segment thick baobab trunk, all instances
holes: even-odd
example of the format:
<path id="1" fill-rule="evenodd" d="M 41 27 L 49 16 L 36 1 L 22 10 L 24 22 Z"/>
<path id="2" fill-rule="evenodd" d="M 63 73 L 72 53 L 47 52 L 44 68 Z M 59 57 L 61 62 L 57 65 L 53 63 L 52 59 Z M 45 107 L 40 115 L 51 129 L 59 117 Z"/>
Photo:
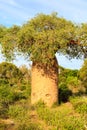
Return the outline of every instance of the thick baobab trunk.
<path id="1" fill-rule="evenodd" d="M 56 58 L 53 60 L 53 64 L 48 70 L 45 66 L 45 69 L 42 65 L 42 67 L 40 66 L 39 68 L 38 64 L 33 63 L 32 66 L 32 79 L 31 86 L 32 84 L 31 95 L 31 103 L 34 104 L 38 102 L 40 100 L 44 102 L 45 104 L 46 102 L 46 105 L 50 107 L 54 104 L 58 102 L 58 66 Z"/>

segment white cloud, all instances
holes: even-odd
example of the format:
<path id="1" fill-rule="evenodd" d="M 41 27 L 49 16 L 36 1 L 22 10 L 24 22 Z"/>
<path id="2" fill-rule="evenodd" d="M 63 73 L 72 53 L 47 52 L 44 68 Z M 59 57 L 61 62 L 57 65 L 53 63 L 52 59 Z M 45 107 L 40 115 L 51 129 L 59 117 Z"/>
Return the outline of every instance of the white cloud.
<path id="1" fill-rule="evenodd" d="M 18 6 L 17 2 L 14 0 L 0 0 L 1 3 L 4 4 L 10 5 L 13 6 Z"/>
<path id="2" fill-rule="evenodd" d="M 0 12 L 3 12 L 1 13 L 5 15 L 2 15 L 3 19 L 25 19 L 28 18 L 28 14 L 24 12 L 23 8 L 19 5 L 13 0 L 4 1 L 6 0 L 4 0 L 2 3 L 2 0 L 0 0 L 1 4 L 0 5 Z M 9 1 L 9 2 L 8 3 L 8 1 Z M 21 20 L 19 20 L 19 21 L 20 21 Z"/>
<path id="3" fill-rule="evenodd" d="M 14 22 L 17 20 L 20 22 L 21 20 L 22 22 L 27 20 L 27 19 L 32 17 L 38 13 L 50 13 L 54 11 L 58 12 L 59 14 L 59 16 L 66 17 L 64 18 L 77 22 L 81 21 L 80 22 L 86 21 L 87 17 L 86 15 L 87 9 L 86 10 L 87 6 L 87 1 L 85 0 L 65 0 L 67 1 L 63 0 L 35 0 L 29 1 L 31 0 L 23 0 L 25 1 L 21 0 L 22 1 L 18 0 L 0 0 L 0 12 L 2 17 L 4 16 L 3 20 L 4 19 L 9 19 L 13 21 L 14 20 Z M 15 20 L 13 19 L 17 19 Z"/>
<path id="4" fill-rule="evenodd" d="M 49 0 L 51 1 L 47 0 L 42 1 L 40 0 L 36 0 L 38 3 L 39 4 L 45 7 L 46 8 L 48 9 L 46 10 L 50 10 L 59 12 L 59 15 L 74 21 L 81 22 L 85 20 L 86 22 L 87 16 L 86 14 L 87 10 L 87 1 L 85 0 Z"/>

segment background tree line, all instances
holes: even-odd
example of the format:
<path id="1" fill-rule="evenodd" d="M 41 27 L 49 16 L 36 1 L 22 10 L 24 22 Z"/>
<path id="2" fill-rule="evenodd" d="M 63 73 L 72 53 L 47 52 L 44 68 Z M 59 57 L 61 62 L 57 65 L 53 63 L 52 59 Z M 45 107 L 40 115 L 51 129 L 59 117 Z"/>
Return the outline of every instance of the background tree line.
<path id="1" fill-rule="evenodd" d="M 58 100 L 62 100 L 66 102 L 68 100 L 69 96 L 73 94 L 73 95 L 76 94 L 78 95 L 83 94 L 87 94 L 87 86 L 86 82 L 87 78 L 87 60 L 85 60 L 83 66 L 78 70 L 65 69 L 65 68 L 60 66 L 59 69 L 59 75 L 58 73 L 59 79 L 59 97 L 60 99 Z M 26 89 L 29 85 L 29 95 L 27 95 L 28 98 L 31 94 L 31 68 L 28 69 L 25 65 L 24 67 L 24 65 L 18 68 L 18 67 L 11 63 L 7 62 L 3 62 L 1 63 L 0 64 L 0 85 L 4 90 L 3 86 L 6 86 L 4 87 L 8 88 L 8 85 L 12 90 L 16 89 L 16 88 L 20 90 L 20 91 Z"/>

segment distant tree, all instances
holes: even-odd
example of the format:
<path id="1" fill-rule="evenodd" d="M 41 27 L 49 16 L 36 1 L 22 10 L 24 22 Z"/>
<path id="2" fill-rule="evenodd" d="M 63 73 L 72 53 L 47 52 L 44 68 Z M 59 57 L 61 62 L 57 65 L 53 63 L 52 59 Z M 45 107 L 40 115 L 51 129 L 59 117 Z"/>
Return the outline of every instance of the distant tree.
<path id="1" fill-rule="evenodd" d="M 78 74 L 78 70 L 77 69 L 71 70 L 73 69 L 67 69 L 60 66 L 59 68 L 60 70 L 60 74 L 66 76 L 64 77 L 72 76 L 76 77 Z"/>
<path id="2" fill-rule="evenodd" d="M 0 80 L 5 80 L 6 81 L 11 85 L 13 85 L 19 83 L 22 79 L 22 73 L 14 64 L 5 62 L 2 62 L 0 65 Z"/>
<path id="3" fill-rule="evenodd" d="M 83 66 L 82 67 L 79 71 L 79 77 L 86 89 L 87 92 L 87 58 L 84 62 Z"/>
<path id="4" fill-rule="evenodd" d="M 19 69 L 22 73 L 23 75 L 23 79 L 26 83 L 30 83 L 31 81 L 31 69 L 26 67 L 25 65 L 21 65 L 23 66 L 19 67 Z"/>
<path id="5" fill-rule="evenodd" d="M 4 37 L 5 33 L 5 31 L 7 28 L 2 25 L 0 25 L 0 40 Z"/>
<path id="6" fill-rule="evenodd" d="M 59 86 L 61 90 L 61 86 L 64 86 L 64 85 L 67 86 L 69 90 L 70 89 L 73 93 L 76 93 L 83 89 L 82 85 L 81 87 L 81 82 L 78 77 L 78 70 L 74 70 L 68 69 L 61 67 L 60 66 L 59 80 Z M 63 84 L 63 85 L 62 85 L 62 84 Z"/>

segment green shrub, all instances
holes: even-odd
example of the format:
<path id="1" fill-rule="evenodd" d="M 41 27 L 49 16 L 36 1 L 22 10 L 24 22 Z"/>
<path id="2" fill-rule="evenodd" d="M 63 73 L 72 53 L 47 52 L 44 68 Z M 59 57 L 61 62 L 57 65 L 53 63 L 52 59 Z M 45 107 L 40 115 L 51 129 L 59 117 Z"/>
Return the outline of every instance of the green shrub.
<path id="1" fill-rule="evenodd" d="M 79 113 L 83 114 L 87 114 L 87 97 L 77 97 L 70 99 L 70 100 L 73 105 L 75 110 Z"/>
<path id="2" fill-rule="evenodd" d="M 10 85 L 13 85 L 20 82 L 23 76 L 22 73 L 14 64 L 6 62 L 2 62 L 0 65 L 0 79 L 3 79 L 9 82 Z"/>
<path id="3" fill-rule="evenodd" d="M 0 106 L 0 118 L 7 118 L 8 116 L 8 106 L 4 106 L 4 105 L 1 101 Z"/>
<path id="4" fill-rule="evenodd" d="M 87 114 L 87 103 L 83 102 L 79 102 L 74 106 L 75 110 L 78 110 L 76 111 L 83 114 Z"/>
<path id="5" fill-rule="evenodd" d="M 6 130 L 7 126 L 6 124 L 2 123 L 0 123 L 0 130 Z"/>
<path id="6" fill-rule="evenodd" d="M 21 99 L 26 99 L 27 97 L 26 98 L 26 93 L 21 91 L 17 91 L 19 90 L 15 91 L 16 88 L 12 88 L 8 85 L 2 85 L 4 86 L 0 86 L 0 101 L 8 106 L 9 105 L 16 102 L 17 101 Z"/>
<path id="7" fill-rule="evenodd" d="M 21 91 L 26 90 L 26 85 L 22 84 L 20 87 L 20 89 Z"/>
<path id="8" fill-rule="evenodd" d="M 8 113 L 9 105 L 14 104 L 14 103 L 23 99 L 25 100 L 25 99 L 29 98 L 29 96 L 28 92 L 30 92 L 30 87 L 29 90 L 27 85 L 26 88 L 26 89 L 22 91 L 20 91 L 18 87 L 10 87 L 10 86 L 6 84 L 2 84 L 4 85 L 0 86 L 0 117 L 4 118 L 8 117 Z"/>
<path id="9" fill-rule="evenodd" d="M 0 78 L 0 86 L 5 85 L 9 83 L 6 79 Z"/>
<path id="10" fill-rule="evenodd" d="M 13 92 L 14 96 L 13 99 L 14 103 L 16 101 L 18 101 L 22 99 L 27 99 L 26 93 L 24 92 L 20 92 L 22 91 L 18 92 Z"/>
<path id="11" fill-rule="evenodd" d="M 22 88 L 23 94 L 25 95 L 26 98 L 29 98 L 31 96 L 31 84 L 29 83 L 29 84 L 25 84 L 24 86 L 22 86 L 23 88 Z M 25 89 L 24 88 L 25 88 Z M 24 90 L 23 89 L 24 89 Z"/>
<path id="12" fill-rule="evenodd" d="M 64 102 L 66 102 L 70 99 L 69 98 L 72 94 L 71 89 L 70 91 L 65 83 L 61 83 L 63 84 L 60 84 L 59 89 L 59 103 Z"/>
<path id="13" fill-rule="evenodd" d="M 30 98 L 31 94 L 31 84 L 29 83 L 21 83 L 20 87 L 19 88 L 19 92 L 18 92 L 20 96 L 20 98 L 24 98 L 25 99 Z M 18 89 L 18 88 L 17 87 L 17 89 Z"/>
<path id="14" fill-rule="evenodd" d="M 19 105 L 13 105 L 9 106 L 9 108 L 8 113 L 10 117 L 18 119 L 20 118 L 20 119 L 24 118 L 25 115 L 27 115 L 27 110 L 23 107 Z"/>
<path id="15" fill-rule="evenodd" d="M 8 105 L 13 102 L 14 96 L 14 95 L 11 90 L 11 88 L 7 85 L 2 85 L 4 86 L 0 86 L 0 101 L 7 105 Z"/>
<path id="16" fill-rule="evenodd" d="M 46 122 L 46 124 L 54 128 L 54 130 L 60 130 L 58 129 L 65 130 L 83 130 L 84 128 L 85 123 L 85 119 L 83 117 L 75 115 L 75 113 L 73 113 L 73 111 L 69 109 L 68 108 L 63 106 L 64 107 L 59 106 L 61 107 L 58 107 L 58 109 L 51 109 L 46 107 L 39 103 L 39 105 L 37 105 L 36 109 L 38 114 L 40 118 Z"/>
<path id="17" fill-rule="evenodd" d="M 16 123 L 16 127 L 15 125 L 16 128 L 14 129 L 19 130 L 43 130 L 43 129 L 41 125 L 36 123 L 32 121 L 31 122 L 31 117 L 30 116 L 29 109 L 25 106 L 27 105 L 19 104 L 21 105 L 17 104 L 19 105 L 11 105 L 9 108 L 9 112 L 8 112 L 10 117 L 14 119 Z"/>
<path id="18" fill-rule="evenodd" d="M 7 105 L 11 104 L 21 99 L 27 99 L 28 95 L 26 91 L 28 90 L 23 91 L 19 91 L 18 88 L 11 88 L 9 85 L 2 85 L 4 86 L 0 86 L 0 101 Z M 17 89 L 17 91 L 15 90 Z"/>
<path id="19" fill-rule="evenodd" d="M 43 129 L 40 125 L 35 123 L 31 123 L 27 122 L 28 123 L 24 122 L 26 123 L 20 123 L 16 129 L 19 130 L 43 130 Z"/>

